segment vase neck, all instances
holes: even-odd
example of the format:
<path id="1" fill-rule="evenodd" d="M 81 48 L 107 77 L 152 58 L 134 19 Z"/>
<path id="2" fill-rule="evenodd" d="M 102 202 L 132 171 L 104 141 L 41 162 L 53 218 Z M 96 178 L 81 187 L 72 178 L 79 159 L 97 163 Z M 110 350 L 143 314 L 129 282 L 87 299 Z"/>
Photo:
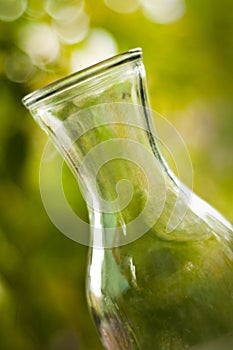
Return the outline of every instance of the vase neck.
<path id="1" fill-rule="evenodd" d="M 86 72 L 86 77 L 70 85 L 64 81 L 42 91 L 42 98 L 37 94 L 31 106 L 32 113 L 39 124 L 50 136 L 61 152 L 79 180 L 80 186 L 89 208 L 91 220 L 99 221 L 101 226 L 109 224 L 111 228 L 121 227 L 123 236 L 124 226 L 133 220 L 132 233 L 139 225 L 143 226 L 143 230 L 152 225 L 151 219 L 155 220 L 159 216 L 166 193 L 166 189 L 171 182 L 165 163 L 160 154 L 156 140 L 156 133 L 153 119 L 149 104 L 145 78 L 145 71 L 140 54 L 119 62 L 112 62 L 106 67 L 100 66 L 94 73 Z"/>
<path id="2" fill-rule="evenodd" d="M 93 191 L 98 191 L 105 200 L 113 201 L 116 196 L 116 183 L 123 179 L 127 179 L 131 181 L 134 190 L 140 189 L 140 193 L 145 188 L 146 180 L 143 175 L 139 175 L 139 169 L 144 167 L 143 161 L 146 153 L 154 156 L 165 170 L 165 164 L 160 154 L 156 140 L 156 133 L 152 114 L 150 110 L 145 79 L 145 72 L 141 57 L 137 57 L 131 60 L 116 65 L 82 81 L 77 86 L 73 85 L 68 89 L 42 100 L 39 107 L 35 105 L 34 115 L 40 124 L 52 138 L 59 149 L 64 155 L 78 178 L 81 182 L 84 193 L 89 193 L 91 198 L 95 198 Z"/>

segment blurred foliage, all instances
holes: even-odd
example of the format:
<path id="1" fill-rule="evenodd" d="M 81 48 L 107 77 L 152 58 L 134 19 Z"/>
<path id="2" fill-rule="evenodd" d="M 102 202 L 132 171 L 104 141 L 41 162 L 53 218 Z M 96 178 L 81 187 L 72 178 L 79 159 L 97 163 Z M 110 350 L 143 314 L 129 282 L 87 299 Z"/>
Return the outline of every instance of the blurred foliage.
<path id="1" fill-rule="evenodd" d="M 102 349 L 87 308 L 85 298 L 85 281 L 87 249 L 70 240 L 57 231 L 47 216 L 41 201 L 38 182 L 39 164 L 46 137 L 22 105 L 21 98 L 33 90 L 60 77 L 110 55 L 139 46 L 143 48 L 149 91 L 152 107 L 175 125 L 186 143 L 192 159 L 195 177 L 194 190 L 224 214 L 229 220 L 233 221 L 233 6 L 232 0 L 191 0 L 181 1 L 137 0 L 114 1 L 78 0 L 74 1 L 0 0 L 0 174 L 1 178 L 0 187 L 1 198 L 0 209 L 0 349 L 37 350 L 71 350 L 75 349 L 90 350 Z M 85 215 L 85 208 L 79 194 L 70 190 L 70 201 Z M 69 191 L 73 181 L 66 170 L 64 177 Z M 162 13 L 157 3 L 163 3 Z M 172 8 L 165 8 L 173 3 Z"/>

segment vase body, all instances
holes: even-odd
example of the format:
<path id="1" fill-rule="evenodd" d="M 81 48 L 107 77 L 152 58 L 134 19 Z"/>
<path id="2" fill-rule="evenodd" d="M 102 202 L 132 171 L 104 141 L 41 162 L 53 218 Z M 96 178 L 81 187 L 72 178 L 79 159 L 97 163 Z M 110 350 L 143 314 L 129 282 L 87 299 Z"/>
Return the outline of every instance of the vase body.
<path id="1" fill-rule="evenodd" d="M 115 57 L 33 93 L 24 99 L 25 104 L 43 129 L 47 132 L 61 152 L 77 178 L 88 206 L 90 223 L 89 256 L 87 279 L 87 300 L 104 347 L 109 350 L 139 349 L 144 350 L 233 350 L 233 237 L 232 226 L 215 210 L 179 182 L 167 165 L 159 150 L 153 119 L 150 112 L 145 81 L 145 74 L 140 51 L 136 49 Z"/>

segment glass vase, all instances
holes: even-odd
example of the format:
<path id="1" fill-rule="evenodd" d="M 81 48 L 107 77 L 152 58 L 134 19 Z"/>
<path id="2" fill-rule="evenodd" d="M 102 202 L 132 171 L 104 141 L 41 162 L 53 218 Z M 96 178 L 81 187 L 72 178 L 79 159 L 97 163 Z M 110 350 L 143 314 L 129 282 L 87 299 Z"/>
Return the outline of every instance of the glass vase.
<path id="1" fill-rule="evenodd" d="M 55 82 L 25 97 L 23 102 L 38 123 L 47 133 L 61 153 L 77 179 L 88 207 L 90 235 L 85 243 L 90 246 L 86 289 L 88 304 L 104 347 L 109 350 L 139 349 L 144 350 L 233 350 L 233 241 L 232 226 L 219 213 L 180 182 L 170 169 L 161 153 L 152 114 L 149 105 L 141 49 L 134 49 Z M 77 229 L 77 237 L 82 233 Z"/>

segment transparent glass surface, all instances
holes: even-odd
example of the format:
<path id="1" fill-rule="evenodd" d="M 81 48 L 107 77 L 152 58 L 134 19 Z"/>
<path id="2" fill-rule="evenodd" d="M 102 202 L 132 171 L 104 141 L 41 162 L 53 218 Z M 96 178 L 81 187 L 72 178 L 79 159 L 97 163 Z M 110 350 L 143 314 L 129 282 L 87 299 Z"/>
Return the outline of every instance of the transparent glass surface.
<path id="1" fill-rule="evenodd" d="M 160 152 L 153 118 L 150 111 L 143 64 L 140 49 L 135 49 L 110 59 L 52 84 L 25 97 L 24 103 L 39 124 L 48 134 L 65 158 L 78 180 L 89 210 L 90 234 L 88 243 L 90 247 L 86 288 L 88 303 L 104 347 L 109 350 L 137 349 L 148 350 L 231 350 L 233 346 L 233 227 L 219 213 L 182 184 L 172 172 Z M 176 224 L 168 226 L 172 215 Z"/>

